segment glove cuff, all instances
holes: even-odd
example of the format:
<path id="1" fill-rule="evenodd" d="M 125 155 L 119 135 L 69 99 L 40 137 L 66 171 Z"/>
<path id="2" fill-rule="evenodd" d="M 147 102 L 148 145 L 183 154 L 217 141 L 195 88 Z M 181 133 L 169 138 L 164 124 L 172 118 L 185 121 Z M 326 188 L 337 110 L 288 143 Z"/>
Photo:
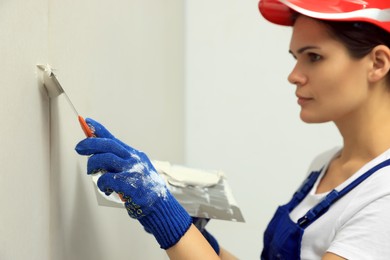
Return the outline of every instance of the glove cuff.
<path id="1" fill-rule="evenodd" d="M 160 200 L 153 205 L 153 210 L 147 215 L 139 219 L 140 223 L 144 226 L 146 230 L 153 234 L 162 249 L 167 249 L 171 247 L 177 243 L 180 239 L 188 230 L 192 223 L 192 219 L 186 211 L 171 194 L 169 191 L 166 198 Z"/>

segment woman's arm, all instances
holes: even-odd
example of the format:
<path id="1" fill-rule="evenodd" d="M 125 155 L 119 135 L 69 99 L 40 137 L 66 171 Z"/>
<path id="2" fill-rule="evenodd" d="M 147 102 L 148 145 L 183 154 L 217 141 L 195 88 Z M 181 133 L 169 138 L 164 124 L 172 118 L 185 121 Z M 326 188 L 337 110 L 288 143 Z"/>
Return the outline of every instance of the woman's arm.
<path id="1" fill-rule="evenodd" d="M 346 260 L 346 258 L 341 257 L 335 254 L 327 252 L 327 254 L 326 252 L 322 258 L 322 260 Z"/>
<path id="2" fill-rule="evenodd" d="M 101 171 L 106 172 L 98 178 L 98 188 L 107 195 L 115 192 L 119 194 L 130 217 L 138 220 L 149 233 L 153 234 L 160 246 L 166 250 L 170 259 L 190 260 L 194 259 L 215 260 L 220 259 L 216 252 L 196 226 L 192 224 L 193 220 L 191 217 L 173 196 L 168 189 L 165 182 L 154 167 L 147 155 L 140 151 L 129 146 L 113 136 L 103 125 L 87 117 L 86 123 L 94 129 L 95 138 L 87 138 L 79 142 L 75 149 L 81 155 L 89 156 L 88 161 L 87 173 L 92 174 Z"/>
<path id="3" fill-rule="evenodd" d="M 220 259 L 223 260 L 239 260 L 238 258 L 233 255 L 229 252 L 222 248 L 220 248 Z"/>
<path id="4" fill-rule="evenodd" d="M 171 260 L 200 260 L 198 259 L 207 260 L 216 260 L 220 259 L 204 237 L 197 228 L 193 224 L 189 229 L 179 241 L 179 242 L 170 248 L 166 250 L 168 255 Z"/>
<path id="5" fill-rule="evenodd" d="M 216 254 L 213 248 L 212 248 L 204 237 L 194 225 L 191 226 L 184 236 L 181 238 L 177 244 L 166 250 L 169 257 L 172 260 L 180 259 L 181 260 L 200 260 L 198 259 L 207 260 L 219 260 L 217 259 L 226 260 L 237 260 L 239 259 L 224 249 L 220 247 L 220 253 L 219 258 Z"/>

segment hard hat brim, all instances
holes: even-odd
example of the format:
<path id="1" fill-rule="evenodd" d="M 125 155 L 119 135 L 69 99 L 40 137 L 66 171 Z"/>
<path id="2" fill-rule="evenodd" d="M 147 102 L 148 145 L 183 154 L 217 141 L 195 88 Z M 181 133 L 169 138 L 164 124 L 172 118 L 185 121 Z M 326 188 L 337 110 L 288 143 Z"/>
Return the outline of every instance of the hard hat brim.
<path id="1" fill-rule="evenodd" d="M 340 21 L 362 21 L 372 23 L 390 32 L 390 3 L 384 3 L 387 1 L 331 1 L 331 4 L 325 0 L 320 1 L 316 0 L 260 0 L 258 6 L 260 12 L 264 18 L 273 23 L 281 25 L 292 26 L 294 22 L 292 14 L 297 13 L 317 19 Z"/>

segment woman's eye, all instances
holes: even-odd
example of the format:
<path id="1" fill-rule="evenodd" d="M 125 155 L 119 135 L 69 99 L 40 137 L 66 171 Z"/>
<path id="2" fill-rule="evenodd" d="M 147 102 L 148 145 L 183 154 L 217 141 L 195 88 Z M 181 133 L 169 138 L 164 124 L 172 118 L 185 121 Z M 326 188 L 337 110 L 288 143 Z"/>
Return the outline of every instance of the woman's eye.
<path id="1" fill-rule="evenodd" d="M 315 53 L 308 53 L 309 58 L 311 62 L 315 62 L 321 60 L 322 57 L 319 55 Z"/>

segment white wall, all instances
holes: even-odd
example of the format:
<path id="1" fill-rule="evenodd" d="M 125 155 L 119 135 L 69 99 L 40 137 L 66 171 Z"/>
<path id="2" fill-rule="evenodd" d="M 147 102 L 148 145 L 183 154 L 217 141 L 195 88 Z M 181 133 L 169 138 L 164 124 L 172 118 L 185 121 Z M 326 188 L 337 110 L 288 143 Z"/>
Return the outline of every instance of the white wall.
<path id="1" fill-rule="evenodd" d="M 0 2 L 0 80 L 2 92 L 0 99 L 2 124 L 0 129 L 1 141 L 0 163 L 2 170 L 0 177 L 0 200 L 2 207 L 0 218 L 0 260 L 35 259 L 39 260 L 132 259 L 166 259 L 164 251 L 160 249 L 152 236 L 146 233 L 138 222 L 130 219 L 124 209 L 98 207 L 92 183 L 86 173 L 86 159 L 77 155 L 74 150 L 76 143 L 84 137 L 73 112 L 63 95 L 51 100 L 49 110 L 49 99 L 38 82 L 36 64 L 49 63 L 54 67 L 62 85 L 82 115 L 92 117 L 103 123 L 118 137 L 140 149 L 147 151 L 152 158 L 180 163 L 184 161 L 184 117 L 183 88 L 184 80 L 183 47 L 183 3 L 177 0 L 125 1 L 72 1 L 48 0 L 26 1 L 15 0 Z"/>
<path id="2" fill-rule="evenodd" d="M 218 221 L 210 222 L 208 228 L 217 238 L 222 245 L 242 259 L 258 259 L 262 248 L 262 235 L 278 204 L 286 203 L 303 179 L 310 162 L 317 153 L 339 144 L 340 140 L 334 126 L 329 124 L 317 125 L 307 125 L 301 122 L 298 115 L 299 110 L 294 93 L 295 88 L 287 82 L 287 76 L 294 62 L 288 51 L 291 29 L 269 24 L 260 15 L 257 9 L 257 0 L 244 1 L 240 0 L 186 1 L 186 155 L 186 161 L 190 166 L 204 168 L 224 170 L 230 181 L 234 195 L 242 208 L 246 224 Z"/>
<path id="3" fill-rule="evenodd" d="M 70 1 L 52 1 L 50 7 L 49 31 L 50 63 L 58 69 L 58 76 L 81 114 L 92 117 L 103 123 L 116 135 L 133 146 L 146 151 L 153 158 L 180 162 L 184 160 L 183 58 L 183 7 L 180 1 L 173 0 L 167 1 L 99 1 L 91 0 L 78 2 Z M 90 179 L 85 175 L 86 159 L 80 159 L 73 150 L 76 143 L 83 137 L 74 115 L 63 98 L 51 106 L 55 114 L 52 124 L 52 133 L 58 136 L 53 144 L 52 160 L 53 164 L 52 170 L 53 176 L 51 186 L 53 192 L 60 191 L 54 203 L 52 198 L 52 259 L 165 259 L 165 255 L 151 235 L 146 233 L 138 222 L 131 219 L 124 209 L 103 208 L 96 205 L 96 199 Z"/>
<path id="4" fill-rule="evenodd" d="M 49 259 L 49 230 L 47 226 L 49 219 L 49 209 L 47 205 L 49 194 L 49 104 L 43 89 L 38 87 L 35 64 L 47 60 L 48 55 L 47 34 L 48 30 L 47 13 L 47 2 L 43 0 L 29 1 L 14 0 L 0 2 L 0 86 L 1 90 L 0 101 L 0 117 L 2 121 L 0 129 L 0 164 L 1 168 L 0 179 L 0 235 L 0 259 Z"/>

